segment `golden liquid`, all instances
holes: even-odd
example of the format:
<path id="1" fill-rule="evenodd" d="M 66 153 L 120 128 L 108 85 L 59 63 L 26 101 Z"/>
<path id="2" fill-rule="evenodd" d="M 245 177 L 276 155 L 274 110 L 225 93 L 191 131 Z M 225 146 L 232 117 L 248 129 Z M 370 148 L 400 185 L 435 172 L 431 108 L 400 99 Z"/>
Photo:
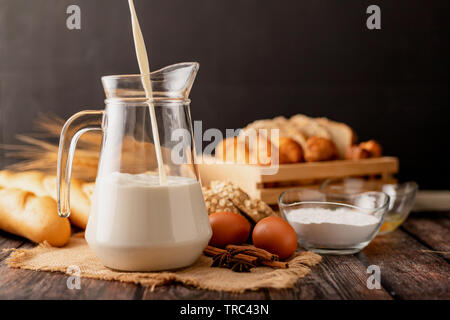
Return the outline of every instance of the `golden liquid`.
<path id="1" fill-rule="evenodd" d="M 381 234 L 385 234 L 391 232 L 397 228 L 404 222 L 405 218 L 400 215 L 401 216 L 398 216 L 388 217 L 383 224 L 380 229 L 379 233 Z"/>

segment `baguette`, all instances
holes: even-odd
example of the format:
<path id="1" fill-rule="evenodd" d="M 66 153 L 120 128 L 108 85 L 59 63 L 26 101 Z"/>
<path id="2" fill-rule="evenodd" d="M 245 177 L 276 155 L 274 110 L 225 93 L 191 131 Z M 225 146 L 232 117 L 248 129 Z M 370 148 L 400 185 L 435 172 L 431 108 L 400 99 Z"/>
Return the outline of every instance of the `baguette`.
<path id="1" fill-rule="evenodd" d="M 63 246 L 69 241 L 71 232 L 70 224 L 67 219 L 61 218 L 57 215 L 57 206 L 55 200 L 48 196 L 38 196 L 30 192 L 19 189 L 6 189 L 2 188 L 0 191 L 0 228 L 8 232 L 21 236 L 38 243 L 46 241 L 53 246 Z"/>
<path id="2" fill-rule="evenodd" d="M 0 173 L 0 187 L 7 188 L 17 188 L 32 192 L 33 193 L 38 196 L 49 196 L 56 200 L 57 199 L 56 182 L 56 176 L 49 176 L 37 171 L 17 172 L 17 173 L 5 170 L 1 170 Z M 71 201 L 71 214 L 69 218 L 72 224 L 80 228 L 85 229 L 88 221 L 90 206 L 90 194 L 86 191 L 90 189 L 89 186 L 92 183 L 86 183 L 80 180 L 72 178 L 70 191 Z"/>

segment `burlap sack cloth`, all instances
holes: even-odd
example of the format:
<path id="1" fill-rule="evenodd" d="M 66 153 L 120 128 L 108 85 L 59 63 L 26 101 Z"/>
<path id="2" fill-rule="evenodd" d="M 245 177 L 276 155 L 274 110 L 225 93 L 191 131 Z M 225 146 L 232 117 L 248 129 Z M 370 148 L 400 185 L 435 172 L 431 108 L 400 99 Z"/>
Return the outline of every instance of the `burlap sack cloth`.
<path id="1" fill-rule="evenodd" d="M 6 262 L 10 267 L 41 271 L 54 271 L 66 273 L 69 266 L 78 266 L 81 271 L 81 277 L 106 280 L 116 280 L 149 286 L 153 289 L 157 286 L 178 282 L 204 289 L 232 292 L 242 292 L 246 290 L 255 290 L 261 288 L 291 288 L 296 281 L 309 273 L 310 267 L 320 262 L 321 256 L 311 252 L 297 252 L 294 257 L 289 260 L 289 269 L 274 269 L 266 267 L 255 267 L 248 273 L 239 273 L 223 268 L 211 268 L 212 259 L 202 255 L 196 263 L 186 268 L 168 272 L 123 272 L 115 271 L 103 266 L 90 249 L 82 232 L 74 235 L 66 246 L 61 248 L 56 248 L 44 243 L 30 249 L 12 249 L 11 255 Z"/>

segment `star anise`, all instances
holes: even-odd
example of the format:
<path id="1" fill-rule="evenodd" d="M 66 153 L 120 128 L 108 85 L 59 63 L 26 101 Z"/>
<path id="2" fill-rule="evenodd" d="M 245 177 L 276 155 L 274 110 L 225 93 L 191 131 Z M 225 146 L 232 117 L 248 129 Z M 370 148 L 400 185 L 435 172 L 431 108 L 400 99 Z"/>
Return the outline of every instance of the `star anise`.
<path id="1" fill-rule="evenodd" d="M 231 270 L 237 272 L 249 272 L 252 267 L 254 267 L 254 265 L 243 262 L 237 262 L 232 265 Z"/>
<path id="2" fill-rule="evenodd" d="M 229 262 L 230 254 L 227 252 L 223 252 L 225 253 L 220 253 L 213 256 L 213 262 L 211 266 L 212 267 L 223 267 L 228 268 L 229 266 Z"/>

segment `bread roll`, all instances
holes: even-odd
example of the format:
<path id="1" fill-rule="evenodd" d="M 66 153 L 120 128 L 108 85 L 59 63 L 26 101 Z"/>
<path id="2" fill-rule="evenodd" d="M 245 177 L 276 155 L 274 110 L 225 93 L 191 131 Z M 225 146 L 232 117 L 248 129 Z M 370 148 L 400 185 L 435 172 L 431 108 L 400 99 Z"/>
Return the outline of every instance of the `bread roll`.
<path id="1" fill-rule="evenodd" d="M 276 153 L 276 148 L 268 138 L 262 135 L 257 135 L 256 145 L 250 146 L 250 164 L 257 164 L 261 166 L 269 166 L 275 163 L 273 157 Z"/>
<path id="2" fill-rule="evenodd" d="M 358 145 L 353 145 L 348 147 L 347 150 L 346 155 L 346 159 L 355 160 L 359 159 L 374 158 L 381 157 L 382 155 L 382 149 L 380 144 L 374 140 L 368 140 L 370 141 L 363 142 Z"/>
<path id="3" fill-rule="evenodd" d="M 58 216 L 56 201 L 48 196 L 38 196 L 30 192 L 19 189 L 0 189 L 0 228 L 6 231 L 26 238 L 37 243 L 46 241 L 53 246 L 63 246 L 69 241 L 71 232 L 70 224 L 68 220 Z"/>
<path id="4" fill-rule="evenodd" d="M 296 163 L 303 161 L 303 150 L 300 144 L 294 140 L 288 137 L 280 137 L 277 143 L 273 142 L 278 147 L 279 157 L 279 164 L 283 164 Z"/>
<path id="5" fill-rule="evenodd" d="M 249 164 L 249 149 L 246 144 L 237 137 L 233 137 L 222 140 L 217 146 L 215 152 L 215 156 L 225 162 L 242 163 Z"/>
<path id="6" fill-rule="evenodd" d="M 56 182 L 56 176 L 49 176 L 37 171 L 17 172 L 17 173 L 5 170 L 1 170 L 0 173 L 0 187 L 7 188 L 17 188 L 32 192 L 33 193 L 38 196 L 49 196 L 56 200 L 57 199 Z M 86 185 L 90 185 L 92 183 L 86 183 L 72 177 L 70 190 L 71 210 L 70 221 L 76 226 L 85 229 L 88 220 L 91 201 L 88 193 L 86 193 L 87 187 Z"/>
<path id="7" fill-rule="evenodd" d="M 332 141 L 328 139 L 320 137 L 312 137 L 307 140 L 307 144 L 304 152 L 305 160 L 308 162 L 324 161 L 336 159 L 338 154 L 336 147 Z"/>
<path id="8" fill-rule="evenodd" d="M 265 129 L 269 130 L 274 129 L 279 129 L 279 135 L 291 138 L 301 145 L 304 151 L 306 148 L 306 140 L 311 137 L 319 137 L 331 140 L 336 147 L 338 154 L 338 158 L 345 159 L 346 151 L 349 146 L 353 145 L 356 140 L 356 136 L 353 130 L 347 125 L 343 123 L 332 121 L 326 118 L 313 118 L 301 114 L 297 114 L 288 119 L 282 117 L 266 120 L 258 120 L 251 123 L 244 128 L 243 133 L 251 129 Z"/>
<path id="9" fill-rule="evenodd" d="M 365 150 L 359 145 L 352 145 L 347 148 L 345 159 L 350 160 L 354 160 L 370 158 L 370 153 Z"/>
<path id="10" fill-rule="evenodd" d="M 283 131 L 283 135 L 284 135 L 292 139 L 298 143 L 302 148 L 303 150 L 306 146 L 307 136 L 302 132 L 298 130 L 298 129 L 291 125 L 288 125 Z"/>
<path id="11" fill-rule="evenodd" d="M 249 124 L 240 132 L 239 136 L 241 137 L 249 134 L 250 131 L 253 130 L 255 135 L 262 134 L 262 130 L 267 130 L 266 135 L 270 138 L 272 137 L 271 130 L 275 129 L 279 130 L 279 136 L 289 137 L 294 140 L 298 143 L 304 148 L 306 143 L 307 136 L 297 128 L 287 119 L 283 117 L 277 117 L 273 119 L 263 120 L 258 120 L 253 122 Z"/>
<path id="12" fill-rule="evenodd" d="M 360 147 L 364 150 L 369 153 L 371 158 L 381 157 L 382 155 L 382 148 L 380 144 L 376 141 L 374 140 L 370 140 L 365 142 L 360 143 Z"/>
<path id="13" fill-rule="evenodd" d="M 326 118 L 319 118 L 315 120 L 323 127 L 326 128 L 330 135 L 330 138 L 336 146 L 340 160 L 345 158 L 346 151 L 348 147 L 354 144 L 356 140 L 356 136 L 353 130 L 347 125 L 343 123 L 332 121 Z"/>
<path id="14" fill-rule="evenodd" d="M 308 138 L 315 136 L 324 138 L 331 139 L 331 136 L 328 130 L 323 126 L 315 119 L 301 114 L 298 114 L 291 117 L 289 121 L 296 129 L 305 134 Z"/>

